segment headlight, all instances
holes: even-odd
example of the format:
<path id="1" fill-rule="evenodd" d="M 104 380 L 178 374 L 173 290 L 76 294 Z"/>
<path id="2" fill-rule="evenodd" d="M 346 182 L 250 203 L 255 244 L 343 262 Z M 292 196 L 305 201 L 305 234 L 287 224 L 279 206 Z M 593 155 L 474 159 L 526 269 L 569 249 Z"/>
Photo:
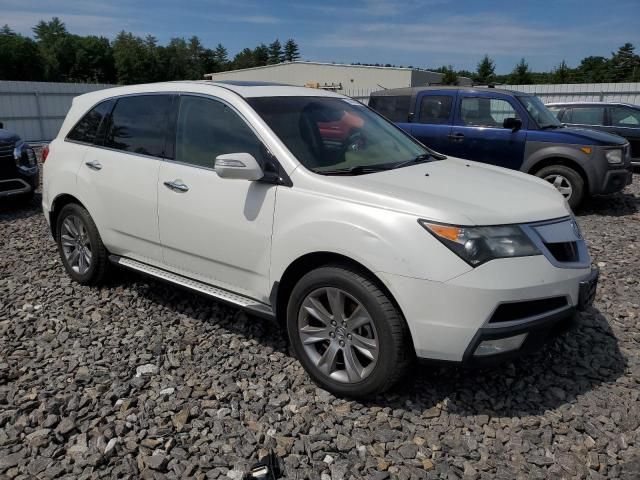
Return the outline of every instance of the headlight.
<path id="1" fill-rule="evenodd" d="M 541 253 L 518 225 L 478 227 L 466 227 L 431 223 L 425 220 L 419 220 L 420 224 L 446 246 L 472 267 L 476 267 L 493 259 L 537 255 Z"/>
<path id="2" fill-rule="evenodd" d="M 16 143 L 13 154 L 16 165 L 20 168 L 26 168 L 30 169 L 35 167 L 37 163 L 35 152 L 32 147 L 31 147 L 23 141 L 21 140 Z"/>
<path id="3" fill-rule="evenodd" d="M 609 164 L 618 164 L 622 163 L 622 150 L 620 149 L 612 149 L 606 151 L 605 155 Z"/>

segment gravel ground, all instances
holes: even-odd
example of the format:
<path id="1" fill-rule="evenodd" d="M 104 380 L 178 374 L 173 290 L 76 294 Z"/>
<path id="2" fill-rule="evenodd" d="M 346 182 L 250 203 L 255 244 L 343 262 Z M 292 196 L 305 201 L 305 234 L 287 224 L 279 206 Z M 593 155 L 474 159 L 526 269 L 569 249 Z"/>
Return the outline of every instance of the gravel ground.
<path id="1" fill-rule="evenodd" d="M 335 479 L 436 478 L 460 479 L 640 478 L 640 306 L 640 176 L 623 194 L 590 201 L 579 217 L 595 263 L 601 267 L 601 281 L 595 307 L 580 315 L 572 329 L 536 354 L 491 370 L 465 371 L 451 367 L 421 367 L 397 390 L 366 402 L 344 401 L 316 388 L 288 352 L 283 334 L 266 321 L 246 317 L 237 310 L 134 274 L 121 272 L 104 288 L 88 288 L 72 283 L 65 274 L 36 199 L 31 206 L 0 205 L 0 478 L 240 478 L 247 467 L 271 448 L 282 458 L 287 478 Z"/>

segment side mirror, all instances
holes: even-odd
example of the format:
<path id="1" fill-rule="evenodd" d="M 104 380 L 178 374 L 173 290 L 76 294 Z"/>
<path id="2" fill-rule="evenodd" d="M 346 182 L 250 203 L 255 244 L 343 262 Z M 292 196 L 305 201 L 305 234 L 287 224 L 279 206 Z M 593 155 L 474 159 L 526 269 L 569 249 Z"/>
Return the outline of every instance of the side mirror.
<path id="1" fill-rule="evenodd" d="M 3 122 L 0 122 L 0 129 L 3 129 L 4 127 L 4 126 Z"/>
<path id="2" fill-rule="evenodd" d="M 412 123 L 413 122 L 415 118 L 415 114 L 412 112 L 411 111 L 408 115 L 407 121 L 408 123 Z"/>
<path id="3" fill-rule="evenodd" d="M 240 179 L 252 181 L 260 180 L 264 177 L 264 173 L 257 161 L 250 153 L 231 153 L 217 156 L 215 160 L 215 171 L 220 178 L 235 179 Z"/>
<path id="4" fill-rule="evenodd" d="M 514 117 L 509 117 L 504 119 L 503 124 L 503 128 L 512 130 L 512 132 L 516 132 L 522 128 L 522 120 L 519 119 Z"/>

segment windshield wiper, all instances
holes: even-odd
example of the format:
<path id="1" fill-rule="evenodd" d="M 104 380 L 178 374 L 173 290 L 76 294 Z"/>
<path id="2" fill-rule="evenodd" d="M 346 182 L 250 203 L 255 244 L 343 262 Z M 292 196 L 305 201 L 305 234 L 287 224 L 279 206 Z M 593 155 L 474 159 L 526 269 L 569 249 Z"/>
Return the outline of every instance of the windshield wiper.
<path id="1" fill-rule="evenodd" d="M 360 165 L 358 166 L 329 170 L 314 170 L 315 173 L 326 175 L 358 175 L 377 172 L 388 170 L 395 167 L 386 165 L 372 165 L 364 166 Z"/>
<path id="2" fill-rule="evenodd" d="M 391 168 L 395 169 L 404 167 L 410 165 L 416 164 L 423 163 L 432 159 L 439 158 L 430 153 L 423 153 L 409 160 L 405 161 L 396 164 Z"/>

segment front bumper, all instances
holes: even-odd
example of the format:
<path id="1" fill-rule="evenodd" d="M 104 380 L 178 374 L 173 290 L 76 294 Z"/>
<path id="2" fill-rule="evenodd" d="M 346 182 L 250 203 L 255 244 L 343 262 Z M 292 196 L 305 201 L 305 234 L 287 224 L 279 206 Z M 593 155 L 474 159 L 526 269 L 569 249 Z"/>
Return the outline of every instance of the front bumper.
<path id="1" fill-rule="evenodd" d="M 467 363 L 481 342 L 485 340 L 513 336 L 521 333 L 532 332 L 513 355 L 537 348 L 544 340 L 553 326 L 571 317 L 580 304 L 581 282 L 590 280 L 592 273 L 590 268 L 559 268 L 554 266 L 542 255 L 528 257 L 494 260 L 446 282 L 437 282 L 383 273 L 378 273 L 400 306 L 411 332 L 416 353 L 419 358 Z M 499 305 L 525 302 L 541 302 L 562 301 L 548 310 L 532 311 L 512 320 L 494 322 Z"/>
<path id="2" fill-rule="evenodd" d="M 632 184 L 632 171 L 629 167 L 624 169 L 620 169 L 607 171 L 604 177 L 599 193 L 604 194 L 608 194 L 618 192 L 624 189 L 628 185 Z"/>
<path id="3" fill-rule="evenodd" d="M 0 198 L 24 194 L 28 193 L 36 189 L 33 185 L 21 178 L 14 178 L 8 179 L 0 180 Z"/>

